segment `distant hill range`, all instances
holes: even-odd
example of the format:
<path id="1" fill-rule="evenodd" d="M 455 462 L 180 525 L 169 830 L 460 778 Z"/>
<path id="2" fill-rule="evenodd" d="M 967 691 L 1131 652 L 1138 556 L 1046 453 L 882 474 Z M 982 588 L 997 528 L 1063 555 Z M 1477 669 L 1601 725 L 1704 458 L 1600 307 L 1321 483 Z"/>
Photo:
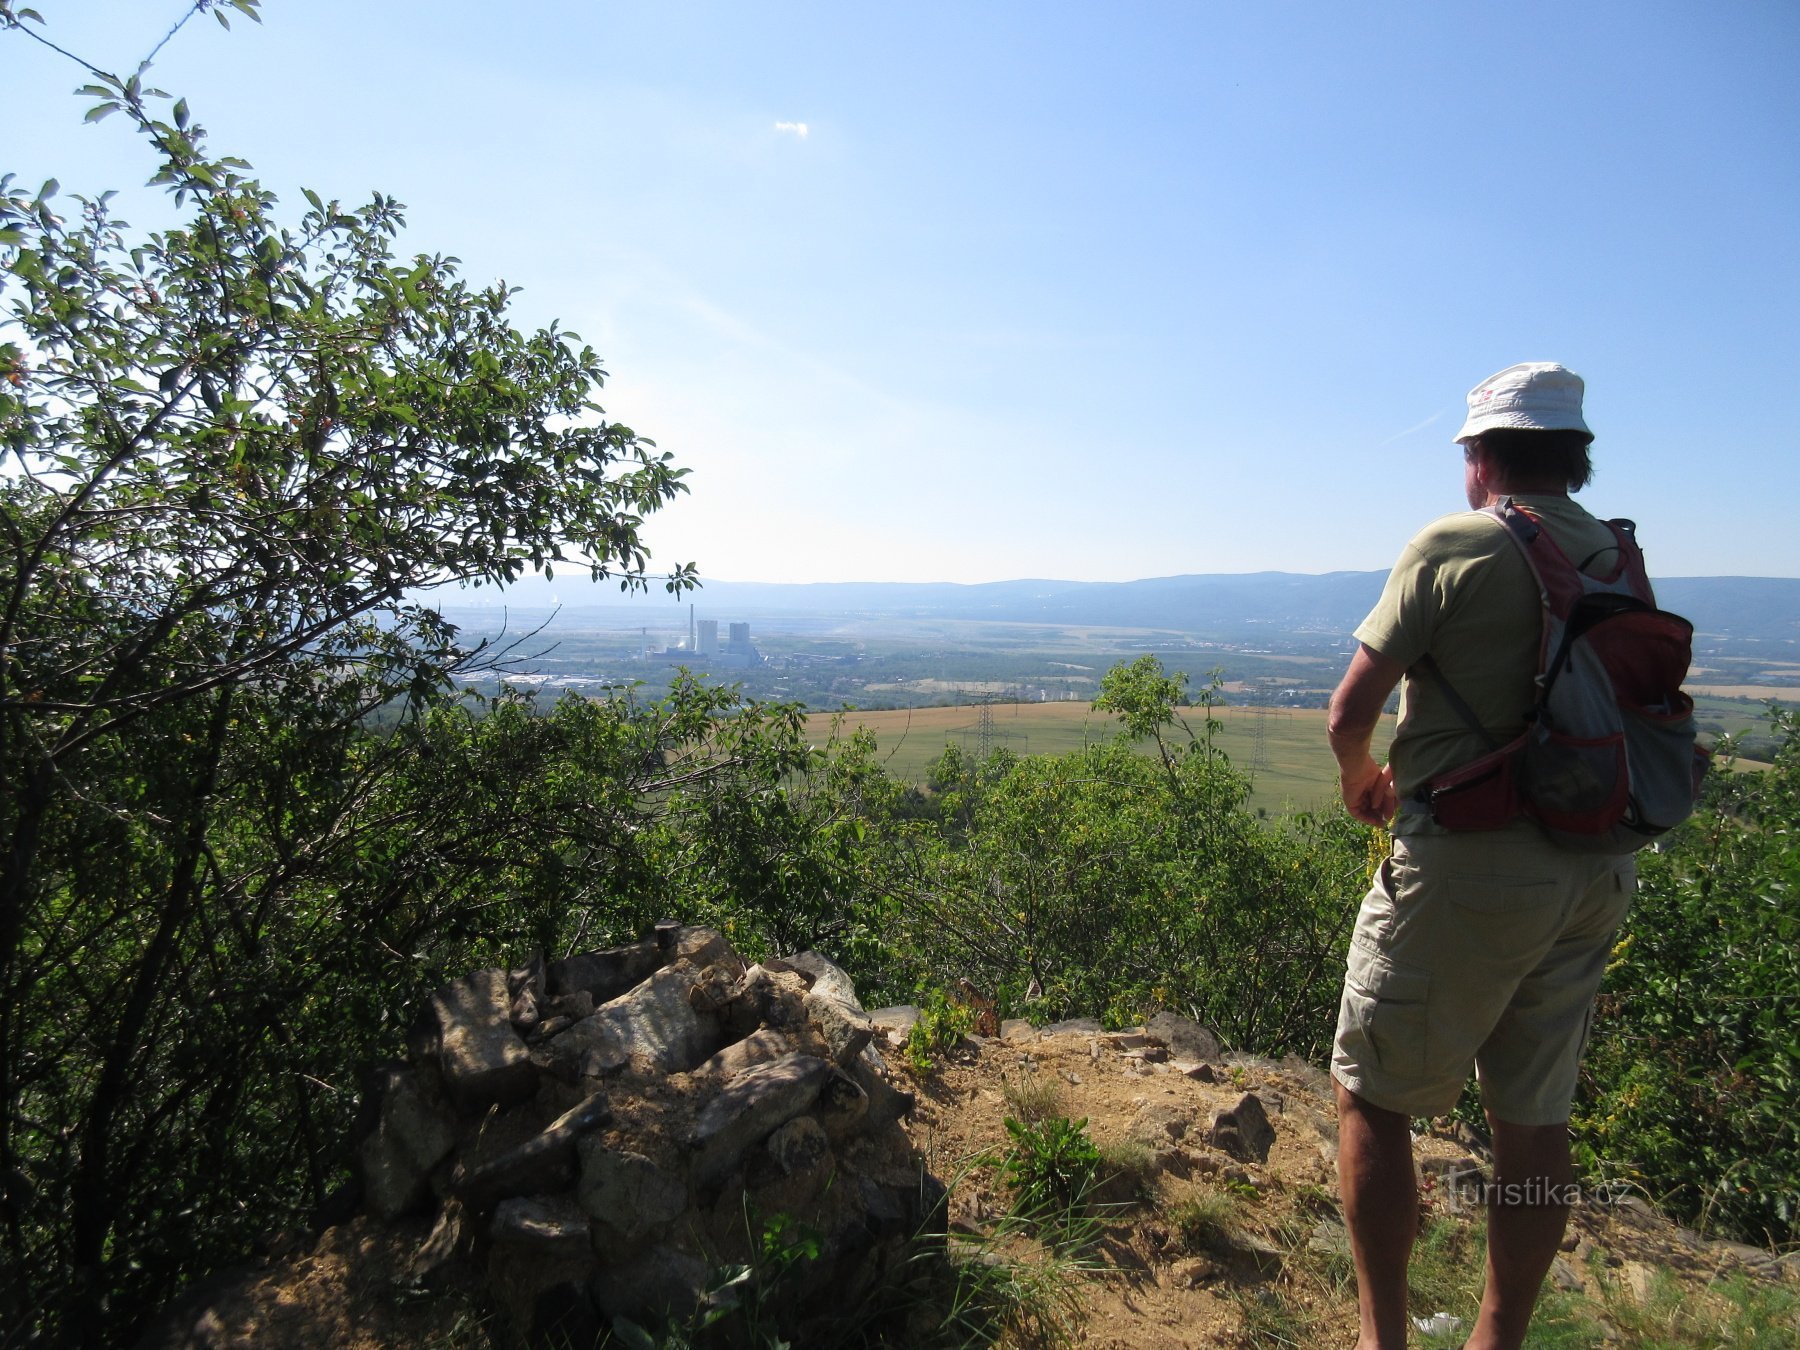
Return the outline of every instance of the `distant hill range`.
<path id="1" fill-rule="evenodd" d="M 1189 575 L 1116 582 L 1025 580 L 985 583 L 826 583 L 792 584 L 709 581 L 691 598 L 703 618 L 776 621 L 783 619 L 953 620 L 1155 629 L 1234 640 L 1258 636 L 1348 634 L 1377 600 L 1386 573 L 1345 571 L 1314 575 L 1276 572 Z M 1655 583 L 1660 604 L 1691 619 L 1702 637 L 1754 643 L 1800 643 L 1800 578 L 1707 577 L 1658 579 Z M 613 586 L 560 577 L 552 582 L 527 577 L 505 591 L 436 592 L 434 597 L 452 614 L 505 605 L 516 611 L 540 611 L 559 605 L 570 620 L 586 609 L 629 610 L 639 620 L 666 625 L 678 607 L 664 593 L 625 598 Z"/>

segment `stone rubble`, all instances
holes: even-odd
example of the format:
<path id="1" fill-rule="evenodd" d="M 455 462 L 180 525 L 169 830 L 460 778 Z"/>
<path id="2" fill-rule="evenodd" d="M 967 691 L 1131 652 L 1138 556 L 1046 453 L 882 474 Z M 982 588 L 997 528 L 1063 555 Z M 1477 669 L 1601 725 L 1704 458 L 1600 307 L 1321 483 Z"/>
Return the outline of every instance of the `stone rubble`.
<path id="1" fill-rule="evenodd" d="M 914 1098 L 895 1084 L 873 1040 L 906 1021 L 869 1017 L 844 971 L 810 951 L 748 967 L 717 931 L 665 923 L 646 941 L 521 967 L 472 972 L 438 990 L 409 1041 L 409 1058 L 374 1075 L 380 1110 L 358 1149 L 364 1209 L 386 1223 L 417 1213 L 436 1217 L 409 1270 L 422 1281 L 457 1258 L 473 1262 L 528 1342 L 592 1345 L 622 1318 L 647 1328 L 689 1322 L 730 1301 L 719 1272 L 755 1266 L 774 1216 L 820 1246 L 781 1286 L 785 1314 L 802 1327 L 809 1315 L 834 1316 L 911 1271 L 917 1244 L 942 1238 L 942 1187 L 926 1173 L 903 1128 Z"/>

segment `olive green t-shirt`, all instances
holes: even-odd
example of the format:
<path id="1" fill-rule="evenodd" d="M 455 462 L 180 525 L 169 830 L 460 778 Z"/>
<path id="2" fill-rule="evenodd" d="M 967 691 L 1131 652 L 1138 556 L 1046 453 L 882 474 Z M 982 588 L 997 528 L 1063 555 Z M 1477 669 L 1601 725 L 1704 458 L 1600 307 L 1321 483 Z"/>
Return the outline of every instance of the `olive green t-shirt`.
<path id="1" fill-rule="evenodd" d="M 1520 550 L 1497 520 L 1484 512 L 1471 511 L 1444 517 L 1427 526 L 1409 543 L 1390 574 L 1377 606 L 1355 631 L 1357 640 L 1405 667 L 1397 727 L 1389 755 L 1402 808 L 1392 827 L 1396 835 L 1444 832 L 1423 813 L 1405 806 L 1428 779 L 1476 759 L 1490 748 L 1449 701 L 1435 679 L 1416 665 L 1427 652 L 1498 746 L 1520 735 L 1533 702 L 1542 626 L 1538 591 Z M 1552 538 L 1570 559 L 1600 574 L 1617 563 L 1616 544 L 1608 527 L 1566 496 L 1518 495 L 1515 500 L 1544 522 Z"/>

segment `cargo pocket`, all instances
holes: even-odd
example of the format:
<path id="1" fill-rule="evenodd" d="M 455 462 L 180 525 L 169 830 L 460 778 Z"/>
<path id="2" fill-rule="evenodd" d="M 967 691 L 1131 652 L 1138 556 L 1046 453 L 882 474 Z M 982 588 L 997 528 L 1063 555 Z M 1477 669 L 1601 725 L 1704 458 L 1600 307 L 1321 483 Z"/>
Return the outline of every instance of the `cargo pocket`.
<path id="1" fill-rule="evenodd" d="M 1387 1074 L 1405 1078 L 1418 1078 L 1426 1069 L 1430 974 L 1399 966 L 1355 941 L 1350 944 L 1344 992 L 1346 1011 L 1366 1051 L 1369 1064 Z"/>

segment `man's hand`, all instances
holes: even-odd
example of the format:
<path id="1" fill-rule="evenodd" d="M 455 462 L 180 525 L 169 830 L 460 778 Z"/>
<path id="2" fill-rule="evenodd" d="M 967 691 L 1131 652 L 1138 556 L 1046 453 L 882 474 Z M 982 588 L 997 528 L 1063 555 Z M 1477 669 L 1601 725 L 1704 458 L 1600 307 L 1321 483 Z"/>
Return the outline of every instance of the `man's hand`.
<path id="1" fill-rule="evenodd" d="M 1343 774 L 1341 789 L 1342 798 L 1351 815 L 1363 823 L 1384 827 L 1396 812 L 1398 803 L 1392 780 L 1392 769 L 1387 766 L 1377 766 L 1371 757 L 1365 756 L 1364 762 L 1353 775 L 1347 772 Z"/>
<path id="2" fill-rule="evenodd" d="M 1353 817 L 1370 825 L 1385 825 L 1394 814 L 1398 804 L 1390 767 L 1377 766 L 1370 753 L 1372 737 L 1387 698 L 1404 673 L 1404 667 L 1361 643 L 1345 676 L 1333 696 L 1328 719 L 1328 737 L 1339 766 L 1343 801 Z"/>

